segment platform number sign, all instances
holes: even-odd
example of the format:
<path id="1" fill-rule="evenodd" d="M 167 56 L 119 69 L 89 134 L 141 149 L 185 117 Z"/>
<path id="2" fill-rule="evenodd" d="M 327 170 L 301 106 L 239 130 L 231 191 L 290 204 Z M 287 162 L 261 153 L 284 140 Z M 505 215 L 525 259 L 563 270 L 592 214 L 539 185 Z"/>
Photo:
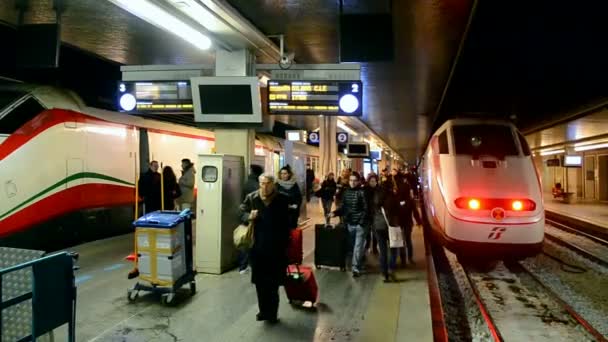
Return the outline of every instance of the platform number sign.
<path id="1" fill-rule="evenodd" d="M 308 139 L 309 143 L 314 144 L 318 144 L 320 140 L 319 133 L 317 132 L 312 132 L 308 134 Z"/>
<path id="2" fill-rule="evenodd" d="M 342 132 L 340 132 L 336 134 L 336 137 L 337 143 L 341 144 L 345 144 L 348 143 L 348 133 Z"/>

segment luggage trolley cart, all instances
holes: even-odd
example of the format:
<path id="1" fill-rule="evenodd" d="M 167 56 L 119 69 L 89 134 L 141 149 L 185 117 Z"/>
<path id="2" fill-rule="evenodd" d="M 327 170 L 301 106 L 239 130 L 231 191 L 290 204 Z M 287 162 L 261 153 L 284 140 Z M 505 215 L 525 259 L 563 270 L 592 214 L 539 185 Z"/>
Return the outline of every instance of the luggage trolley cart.
<path id="1" fill-rule="evenodd" d="M 148 285 L 137 282 L 133 288 L 128 290 L 128 301 L 135 301 L 138 297 L 140 291 L 147 291 L 161 294 L 161 303 L 166 304 L 171 304 L 178 289 L 189 283 L 191 295 L 196 293 L 195 272 L 193 267 L 192 228 L 191 213 L 189 209 L 182 211 L 158 211 L 147 214 L 134 222 L 136 243 L 137 265 L 139 272 L 139 278 L 149 283 Z"/>

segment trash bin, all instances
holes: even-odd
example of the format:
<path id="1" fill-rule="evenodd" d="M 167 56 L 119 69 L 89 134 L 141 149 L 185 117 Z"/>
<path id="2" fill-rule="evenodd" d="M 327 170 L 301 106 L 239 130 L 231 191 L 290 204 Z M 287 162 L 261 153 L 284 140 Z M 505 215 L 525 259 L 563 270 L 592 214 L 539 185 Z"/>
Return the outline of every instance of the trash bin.
<path id="1" fill-rule="evenodd" d="M 192 238 L 190 212 L 187 208 L 184 212 L 172 211 L 158 211 L 147 214 L 134 222 L 135 230 L 135 236 L 137 247 L 139 278 L 147 281 L 154 285 L 171 286 L 189 272 L 193 272 L 192 261 Z"/>

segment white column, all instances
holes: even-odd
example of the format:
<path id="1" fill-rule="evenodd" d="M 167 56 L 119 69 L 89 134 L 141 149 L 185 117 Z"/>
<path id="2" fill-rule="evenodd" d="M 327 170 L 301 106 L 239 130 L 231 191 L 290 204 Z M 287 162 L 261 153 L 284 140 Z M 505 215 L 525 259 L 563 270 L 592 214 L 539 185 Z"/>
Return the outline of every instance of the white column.
<path id="1" fill-rule="evenodd" d="M 333 116 L 324 116 L 319 118 L 320 129 L 319 133 L 320 139 L 320 169 L 323 177 L 330 172 L 337 173 L 337 144 L 336 140 L 337 124 L 337 117 Z"/>

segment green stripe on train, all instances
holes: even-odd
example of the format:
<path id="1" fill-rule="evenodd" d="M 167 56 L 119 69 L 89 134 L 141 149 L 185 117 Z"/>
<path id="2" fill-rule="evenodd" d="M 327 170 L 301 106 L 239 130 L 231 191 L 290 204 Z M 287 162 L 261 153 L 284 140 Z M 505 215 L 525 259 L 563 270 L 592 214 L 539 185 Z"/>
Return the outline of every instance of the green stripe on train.
<path id="1" fill-rule="evenodd" d="M 132 183 L 116 178 L 102 174 L 90 172 L 80 172 L 82 173 L 77 173 L 65 178 L 62 180 L 50 186 L 31 197 L 0 216 L 0 219 L 2 219 L 10 214 L 14 212 L 18 209 L 35 200 L 49 192 L 54 190 L 59 187 L 71 181 L 87 178 L 98 179 L 110 181 L 130 186 L 134 186 L 134 183 Z"/>

